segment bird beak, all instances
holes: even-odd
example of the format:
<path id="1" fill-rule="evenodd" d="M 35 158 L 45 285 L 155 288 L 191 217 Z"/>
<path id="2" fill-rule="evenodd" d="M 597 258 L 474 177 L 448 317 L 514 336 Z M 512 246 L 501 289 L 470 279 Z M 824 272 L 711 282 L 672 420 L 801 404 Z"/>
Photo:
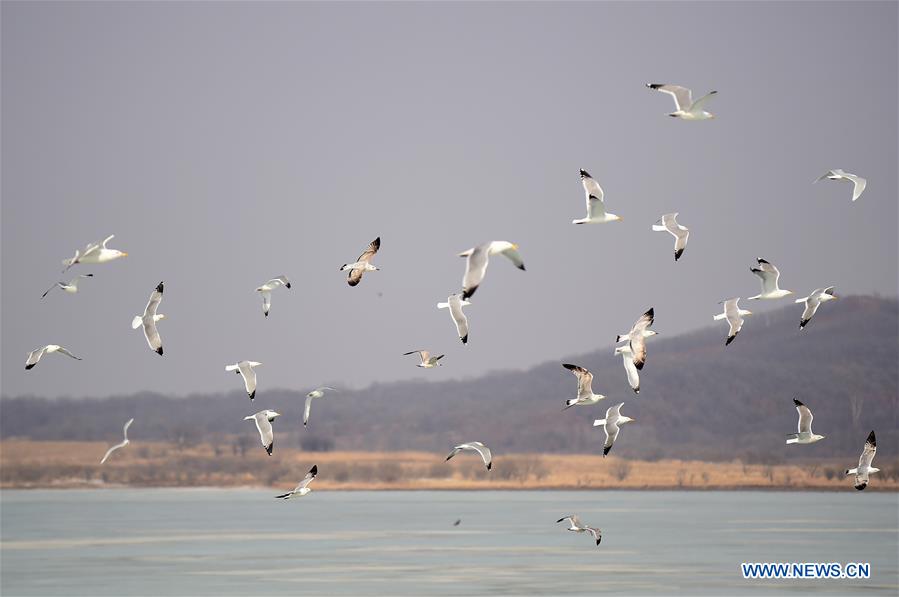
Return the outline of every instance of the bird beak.
<path id="1" fill-rule="evenodd" d="M 519 249 L 519 245 L 515 243 L 512 243 L 512 245 L 513 249 L 517 250 Z"/>
<path id="2" fill-rule="evenodd" d="M 128 256 L 128 253 L 126 252 L 122 252 L 121 254 L 123 257 Z"/>

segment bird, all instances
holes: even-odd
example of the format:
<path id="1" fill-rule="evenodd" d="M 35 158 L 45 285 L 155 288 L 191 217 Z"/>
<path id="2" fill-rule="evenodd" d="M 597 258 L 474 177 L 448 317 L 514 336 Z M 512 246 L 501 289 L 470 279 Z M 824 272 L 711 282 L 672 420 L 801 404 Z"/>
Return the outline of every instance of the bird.
<path id="1" fill-rule="evenodd" d="M 157 328 L 157 322 L 165 318 L 165 314 L 157 314 L 157 310 L 163 296 L 164 283 L 160 282 L 151 294 L 143 314 L 135 316 L 132 321 L 132 328 L 136 329 L 142 326 L 145 337 L 150 348 L 162 357 L 163 349 L 161 338 Z"/>
<path id="2" fill-rule="evenodd" d="M 799 414 L 798 427 L 798 433 L 794 434 L 788 434 L 786 444 L 810 444 L 824 439 L 825 436 L 812 433 L 811 427 L 813 416 L 809 408 L 802 402 L 794 398 L 793 401 Z"/>
<path id="3" fill-rule="evenodd" d="M 757 258 L 758 267 L 750 268 L 752 273 L 760 278 L 761 282 L 761 293 L 748 298 L 748 300 L 773 299 L 778 299 L 794 293 L 792 291 L 780 289 L 778 285 L 780 274 L 779 270 L 771 263 L 761 258 Z"/>
<path id="4" fill-rule="evenodd" d="M 804 329 L 812 317 L 816 312 L 821 303 L 839 298 L 833 294 L 834 290 L 833 286 L 830 287 L 815 289 L 810 295 L 804 298 L 796 299 L 794 303 L 805 303 L 805 308 L 802 314 L 799 326 L 800 330 Z"/>
<path id="5" fill-rule="evenodd" d="M 880 469 L 870 466 L 876 453 L 876 438 L 873 429 L 868 436 L 859 460 L 858 468 L 848 469 L 845 472 L 846 475 L 856 474 L 854 486 L 859 491 L 864 490 L 868 484 L 869 475 L 880 471 Z"/>
<path id="6" fill-rule="evenodd" d="M 579 533 L 589 532 L 595 540 L 597 547 L 601 541 L 601 530 L 597 528 L 586 526 L 582 524 L 577 515 L 572 514 L 564 517 L 557 520 L 557 524 L 567 520 L 571 521 L 568 531 Z"/>
<path id="7" fill-rule="evenodd" d="M 124 438 L 123 441 L 109 448 L 105 454 L 99 464 L 104 464 L 111 454 L 115 451 L 128 445 L 129 445 L 130 441 L 127 436 L 128 429 L 133 422 L 135 418 L 130 418 L 124 425 L 123 430 L 123 434 Z"/>
<path id="8" fill-rule="evenodd" d="M 32 369 L 41 359 L 44 355 L 58 352 L 77 360 L 84 360 L 61 346 L 53 344 L 51 344 L 34 350 L 30 352 L 26 360 L 25 369 L 28 370 Z"/>
<path id="9" fill-rule="evenodd" d="M 629 345 L 623 345 L 615 348 L 614 354 L 623 356 L 623 363 L 627 374 L 628 382 L 630 386 L 637 395 L 640 391 L 640 384 L 639 373 L 634 363 L 633 353 Z"/>
<path id="10" fill-rule="evenodd" d="M 724 312 L 713 317 L 715 321 L 726 318 L 729 325 L 729 330 L 725 345 L 726 346 L 730 344 L 741 330 L 744 321 L 743 316 L 751 315 L 752 311 L 740 309 L 738 305 L 740 298 L 738 297 L 719 302 L 719 304 L 724 304 Z"/>
<path id="11" fill-rule="evenodd" d="M 242 376 L 249 399 L 253 401 L 255 397 L 256 389 L 256 375 L 254 368 L 263 364 L 259 362 L 243 360 L 236 363 L 225 366 L 225 371 L 229 372 L 233 371 Z"/>
<path id="12" fill-rule="evenodd" d="M 645 84 L 648 88 L 662 92 L 671 95 L 674 99 L 677 110 L 668 114 L 669 116 L 683 119 L 684 120 L 701 120 L 714 119 L 716 116 L 703 109 L 704 104 L 713 96 L 717 94 L 717 91 L 711 91 L 694 102 L 692 98 L 692 90 L 681 86 L 665 84 Z"/>
<path id="13" fill-rule="evenodd" d="M 492 454 L 489 448 L 487 448 L 482 442 L 470 442 L 455 446 L 450 454 L 446 457 L 446 461 L 448 461 L 458 453 L 464 451 L 475 451 L 480 455 L 488 471 L 492 469 Z"/>
<path id="14" fill-rule="evenodd" d="M 43 299 L 53 289 L 57 287 L 69 294 L 73 294 L 78 292 L 78 284 L 82 278 L 88 278 L 93 277 L 93 274 L 82 274 L 75 278 L 74 278 L 67 282 L 63 282 L 61 281 L 57 282 L 46 291 L 45 291 L 41 297 Z"/>
<path id="15" fill-rule="evenodd" d="M 271 291 L 282 286 L 291 289 L 291 284 L 287 277 L 283 275 L 269 280 L 255 290 L 261 293 L 263 300 L 263 308 L 264 316 L 268 317 L 271 305 Z"/>
<path id="16" fill-rule="evenodd" d="M 829 171 L 814 181 L 816 183 L 822 180 L 843 180 L 853 182 L 853 188 L 852 201 L 855 202 L 861 195 L 866 188 L 867 180 L 864 178 L 844 171 L 840 169 L 829 170 Z"/>
<path id="17" fill-rule="evenodd" d="M 456 327 L 459 338 L 463 344 L 467 344 L 469 332 L 468 320 L 463 311 L 463 307 L 472 304 L 468 301 L 463 299 L 460 294 L 453 294 L 448 297 L 447 302 L 437 303 L 437 309 L 449 308 L 450 313 Z"/>
<path id="18" fill-rule="evenodd" d="M 601 394 L 594 394 L 592 388 L 593 374 L 585 368 L 577 365 L 564 363 L 562 366 L 573 373 L 576 377 L 578 381 L 577 397 L 566 400 L 564 410 L 576 405 L 590 405 L 595 404 L 607 397 Z"/>
<path id="19" fill-rule="evenodd" d="M 456 527 L 460 525 L 462 521 L 461 519 L 457 519 L 453 524 L 454 527 Z"/>
<path id="20" fill-rule="evenodd" d="M 326 391 L 338 391 L 333 388 L 326 386 L 321 386 L 307 393 L 305 401 L 303 423 L 305 427 L 307 425 L 311 411 L 311 404 L 313 399 L 324 397 Z"/>
<path id="21" fill-rule="evenodd" d="M 635 322 L 630 331 L 623 335 L 618 335 L 615 342 L 622 342 L 627 341 L 633 354 L 633 360 L 634 364 L 638 370 L 642 370 L 645 363 L 647 352 L 645 339 L 657 334 L 657 332 L 648 328 L 654 324 L 654 308 L 651 307 Z"/>
<path id="22" fill-rule="evenodd" d="M 358 258 L 356 262 L 342 265 L 338 271 L 349 271 L 348 278 L 348 285 L 352 287 L 358 285 L 366 271 L 379 271 L 378 267 L 372 265 L 370 261 L 378 251 L 380 247 L 380 237 L 377 237 Z"/>
<path id="23" fill-rule="evenodd" d="M 422 368 L 434 368 L 442 365 L 438 361 L 446 355 L 431 356 L 429 351 L 423 350 L 413 351 L 402 354 L 405 356 L 419 353 L 421 362 L 415 366 Z"/>
<path id="24" fill-rule="evenodd" d="M 292 491 L 281 495 L 275 496 L 276 499 L 291 499 L 305 496 L 312 491 L 308 486 L 315 478 L 317 474 L 317 465 L 313 465 L 306 475 Z"/>
<path id="25" fill-rule="evenodd" d="M 107 244 L 115 235 L 111 235 L 99 243 L 91 243 L 86 246 L 83 252 L 76 250 L 73 257 L 62 262 L 67 267 L 62 271 L 64 272 L 73 266 L 80 263 L 99 264 L 104 263 L 127 256 L 129 253 L 118 250 L 107 248 Z"/>
<path id="26" fill-rule="evenodd" d="M 661 224 L 657 223 L 651 226 L 653 231 L 667 231 L 675 237 L 674 256 L 676 262 L 683 255 L 689 236 L 689 229 L 679 224 L 676 220 L 678 212 L 665 214 L 660 218 Z"/>
<path id="27" fill-rule="evenodd" d="M 635 421 L 635 419 L 620 414 L 620 409 L 624 403 L 620 403 L 611 407 L 607 410 L 605 419 L 599 419 L 594 421 L 593 426 L 604 426 L 606 437 L 603 452 L 604 457 L 608 454 L 617 438 L 622 424 Z"/>
<path id="28" fill-rule="evenodd" d="M 490 241 L 469 249 L 458 254 L 459 257 L 467 257 L 466 268 L 463 280 L 462 300 L 467 300 L 475 293 L 485 276 L 490 256 L 501 254 L 509 259 L 520 270 L 525 271 L 523 260 L 518 250 L 519 245 L 506 241 Z"/>
<path id="29" fill-rule="evenodd" d="M 274 437 L 272 423 L 280 414 L 275 411 L 266 409 L 245 417 L 244 420 L 254 420 L 260 435 L 261 442 L 268 455 L 272 456 Z"/>
<path id="30" fill-rule="evenodd" d="M 620 216 L 605 211 L 604 194 L 602 189 L 595 179 L 585 170 L 581 169 L 580 174 L 582 185 L 584 189 L 586 198 L 586 214 L 585 218 L 572 220 L 572 224 L 597 224 L 623 220 Z"/>

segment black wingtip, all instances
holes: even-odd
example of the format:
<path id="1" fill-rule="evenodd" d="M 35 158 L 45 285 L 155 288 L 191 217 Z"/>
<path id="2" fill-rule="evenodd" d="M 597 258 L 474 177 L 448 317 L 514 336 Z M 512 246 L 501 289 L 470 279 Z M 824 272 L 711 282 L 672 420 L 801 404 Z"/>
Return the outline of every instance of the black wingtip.
<path id="1" fill-rule="evenodd" d="M 273 444 L 268 446 L 265 449 L 269 456 L 273 455 L 272 454 L 273 448 Z"/>
<path id="2" fill-rule="evenodd" d="M 600 538 L 596 540 L 596 544 L 597 546 L 600 545 L 601 539 L 602 538 Z"/>
<path id="3" fill-rule="evenodd" d="M 608 454 L 612 447 L 613 446 L 607 446 L 609 447 L 604 447 L 603 451 L 603 455 L 604 457 Z"/>
<path id="4" fill-rule="evenodd" d="M 157 348 L 155 352 L 161 356 L 163 355 L 163 347 L 161 346 Z"/>
<path id="5" fill-rule="evenodd" d="M 793 400 L 795 405 L 798 406 L 804 406 L 804 403 L 803 403 L 797 399 L 794 398 Z"/>
<path id="6" fill-rule="evenodd" d="M 163 293 L 164 289 L 164 282 L 161 281 L 157 286 L 156 289 L 157 292 L 162 293 Z"/>
<path id="7" fill-rule="evenodd" d="M 526 271 L 524 264 L 520 264 L 522 265 L 517 266 L 520 270 L 525 271 Z"/>
<path id="8" fill-rule="evenodd" d="M 635 363 L 635 367 L 639 370 L 642 370 L 644 366 L 645 362 L 638 362 L 640 363 Z"/>
<path id="9" fill-rule="evenodd" d="M 725 343 L 725 346 L 728 346 L 736 337 L 736 333 L 735 335 L 727 337 L 727 339 Z"/>
<path id="10" fill-rule="evenodd" d="M 768 261 L 762 258 L 757 258 L 757 262 L 760 264 L 770 264 Z"/>
<path id="11" fill-rule="evenodd" d="M 490 463 L 488 463 L 486 467 L 489 472 L 492 468 L 492 462 Z"/>
<path id="12" fill-rule="evenodd" d="M 462 296 L 462 300 L 466 300 L 472 296 L 476 292 L 477 288 L 477 286 L 476 286 L 465 291 L 463 288 Z"/>
<path id="13" fill-rule="evenodd" d="M 584 169 L 580 169 L 580 175 L 582 179 L 585 178 L 592 178 L 590 174 L 585 170 Z"/>
<path id="14" fill-rule="evenodd" d="M 467 344 L 468 339 L 468 335 L 466 334 L 465 336 L 460 338 L 460 339 L 463 344 Z"/>
<path id="15" fill-rule="evenodd" d="M 654 307 L 650 307 L 645 313 L 644 315 L 649 317 L 650 319 L 654 319 Z"/>
<path id="16" fill-rule="evenodd" d="M 27 364 L 29 365 L 25 365 L 25 370 L 29 370 L 33 368 L 36 365 L 34 364 Z"/>
<path id="17" fill-rule="evenodd" d="M 657 89 L 664 85 L 662 84 L 653 84 L 647 83 L 646 86 L 647 87 L 651 89 Z"/>
<path id="18" fill-rule="evenodd" d="M 635 394 L 639 394 L 640 393 L 640 389 L 639 387 L 634 389 Z"/>
<path id="19" fill-rule="evenodd" d="M 809 321 L 808 319 L 804 319 L 803 321 L 802 319 L 799 325 L 799 329 L 802 330 L 806 326 Z"/>
<path id="20" fill-rule="evenodd" d="M 681 250 L 679 250 L 675 251 L 674 256 L 675 261 L 678 261 L 681 256 L 683 255 L 684 251 L 682 248 Z"/>
<path id="21" fill-rule="evenodd" d="M 254 389 L 254 391 L 248 394 L 250 400 L 252 401 L 254 400 L 256 391 Z"/>
<path id="22" fill-rule="evenodd" d="M 286 289 L 291 289 L 291 283 L 290 282 L 286 283 Z"/>
<path id="23" fill-rule="evenodd" d="M 871 444 L 871 445 L 876 447 L 876 441 L 875 432 L 872 430 L 869 434 L 869 435 L 866 441 Z"/>
<path id="24" fill-rule="evenodd" d="M 317 465 L 313 465 L 309 472 L 314 476 L 317 475 L 317 470 L 318 472 Z"/>

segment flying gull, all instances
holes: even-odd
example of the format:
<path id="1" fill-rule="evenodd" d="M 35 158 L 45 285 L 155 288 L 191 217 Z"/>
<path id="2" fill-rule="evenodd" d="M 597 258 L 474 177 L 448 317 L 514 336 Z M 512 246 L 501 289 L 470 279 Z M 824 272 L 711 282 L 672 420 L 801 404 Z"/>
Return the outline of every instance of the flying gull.
<path id="1" fill-rule="evenodd" d="M 66 349 L 58 345 L 51 344 L 34 350 L 29 353 L 25 366 L 26 371 L 32 369 L 41 359 L 44 355 L 58 352 L 77 360 L 83 360 L 70 352 Z"/>
<path id="2" fill-rule="evenodd" d="M 825 436 L 812 433 L 811 427 L 813 416 L 810 410 L 805 404 L 794 398 L 794 403 L 799 414 L 798 427 L 798 433 L 794 434 L 789 434 L 785 444 L 809 444 L 814 443 L 824 438 Z"/>
<path id="3" fill-rule="evenodd" d="M 265 317 L 268 317 L 271 305 L 271 293 L 273 290 L 282 286 L 291 289 L 291 284 L 287 277 L 283 275 L 272 279 L 256 289 L 256 291 L 261 293 L 263 300 L 263 310 Z"/>
<path id="4" fill-rule="evenodd" d="M 471 304 L 468 300 L 463 300 L 460 294 L 453 294 L 448 297 L 447 302 L 437 304 L 437 309 L 449 308 L 450 313 L 456 327 L 459 338 L 463 344 L 467 344 L 469 332 L 469 327 L 467 318 L 463 312 L 463 307 Z"/>
<path id="5" fill-rule="evenodd" d="M 864 490 L 868 483 L 869 475 L 880 471 L 880 469 L 870 466 L 876 453 L 876 439 L 873 429 L 868 436 L 862 453 L 860 457 L 858 467 L 853 469 L 847 469 L 844 474 L 848 475 L 855 474 L 856 476 L 854 486 L 859 491 Z"/>
<path id="6" fill-rule="evenodd" d="M 590 371 L 583 367 L 571 364 L 563 364 L 562 366 L 573 373 L 576 377 L 578 381 L 578 388 L 576 398 L 568 399 L 564 410 L 576 405 L 590 405 L 595 404 L 606 397 L 600 394 L 594 394 L 592 388 L 593 375 Z"/>
<path id="7" fill-rule="evenodd" d="M 307 487 L 313 481 L 317 474 L 317 465 L 313 465 L 313 466 L 306 475 L 300 482 L 295 489 L 287 493 L 280 495 L 274 497 L 287 500 L 285 499 L 291 499 L 305 496 L 312 490 Z"/>
<path id="8" fill-rule="evenodd" d="M 229 372 L 233 371 L 242 376 L 245 384 L 246 391 L 251 401 L 254 400 L 256 389 L 256 375 L 254 368 L 263 363 L 244 360 L 237 363 L 225 366 L 225 371 Z"/>
<path id="9" fill-rule="evenodd" d="M 724 312 L 713 317 L 713 320 L 717 321 L 726 318 L 729 325 L 729 330 L 725 345 L 729 345 L 741 330 L 744 321 L 743 316 L 751 315 L 752 311 L 740 309 L 738 305 L 740 298 L 738 297 L 719 302 L 724 304 Z"/>
<path id="10" fill-rule="evenodd" d="M 805 308 L 801 317 L 799 328 L 803 330 L 817 310 L 820 304 L 827 301 L 838 299 L 833 293 L 835 288 L 832 285 L 831 287 L 815 289 L 810 295 L 804 298 L 796 299 L 794 303 L 805 303 Z"/>
<path id="11" fill-rule="evenodd" d="M 259 433 L 262 444 L 267 453 L 271 456 L 273 448 L 274 437 L 272 423 L 276 417 L 281 415 L 273 410 L 263 410 L 251 415 L 244 417 L 244 420 L 254 420 Z"/>
<path id="12" fill-rule="evenodd" d="M 57 282 L 46 291 L 41 297 L 43 299 L 53 289 L 57 287 L 69 294 L 73 294 L 78 292 L 78 284 L 82 278 L 86 278 L 93 277 L 93 274 L 83 274 L 67 282 Z"/>
<path id="13" fill-rule="evenodd" d="M 349 270 L 348 279 L 349 286 L 354 286 L 358 285 L 366 271 L 379 271 L 379 268 L 372 265 L 370 261 L 378 251 L 380 247 L 380 237 L 377 237 L 358 258 L 356 262 L 342 265 L 339 271 L 345 271 Z"/>
<path id="14" fill-rule="evenodd" d="M 771 299 L 778 299 L 794 293 L 792 291 L 780 289 L 778 285 L 780 274 L 779 270 L 771 263 L 761 258 L 757 258 L 758 267 L 750 268 L 752 273 L 760 278 L 761 282 L 761 293 L 748 298 L 748 300 Z"/>
<path id="15" fill-rule="evenodd" d="M 623 363 L 627 374 L 628 382 L 630 386 L 637 395 L 640 391 L 640 384 L 639 373 L 634 363 L 634 358 L 633 353 L 629 345 L 626 344 L 615 348 L 614 355 L 621 355 L 623 358 Z"/>
<path id="16" fill-rule="evenodd" d="M 158 354 L 163 355 L 162 341 L 157 328 L 157 322 L 165 318 L 165 314 L 157 314 L 157 310 L 163 296 L 164 283 L 160 282 L 151 294 L 143 315 L 135 316 L 132 321 L 132 328 L 136 329 L 142 326 L 145 337 L 150 348 Z"/>
<path id="17" fill-rule="evenodd" d="M 507 241 L 491 241 L 459 253 L 459 257 L 467 257 L 466 268 L 463 280 L 463 286 L 462 299 L 468 299 L 474 294 L 484 278 L 489 261 L 489 257 L 497 254 L 501 254 L 506 257 L 518 268 L 524 271 L 525 267 L 522 258 L 518 251 L 518 245 Z"/>
<path id="18" fill-rule="evenodd" d="M 128 253 L 119 250 L 107 248 L 107 244 L 115 235 L 110 235 L 106 239 L 99 243 L 92 243 L 87 245 L 83 251 L 76 250 L 73 257 L 62 262 L 67 267 L 62 271 L 64 272 L 73 266 L 80 263 L 93 264 L 99 264 L 108 262 L 128 255 Z"/>
<path id="19" fill-rule="evenodd" d="M 620 403 L 611 407 L 607 411 L 605 419 L 594 420 L 593 426 L 604 426 L 606 437 L 603 452 L 604 457 L 609 453 L 619 433 L 620 425 L 625 423 L 634 421 L 634 419 L 620 414 L 620 409 L 624 403 Z"/>
<path id="20" fill-rule="evenodd" d="M 662 92 L 671 95 L 674 99 L 677 110 L 667 115 L 686 120 L 703 120 L 716 118 L 715 116 L 703 109 L 704 104 L 718 91 L 712 91 L 695 101 L 692 98 L 692 91 L 687 88 L 675 85 L 663 84 L 646 84 L 648 88 Z"/>
<path id="21" fill-rule="evenodd" d="M 333 388 L 325 386 L 321 386 L 307 393 L 305 401 L 303 423 L 305 427 L 307 425 L 311 411 L 311 404 L 314 399 L 323 397 L 325 395 L 325 391 L 338 391 Z"/>
<path id="22" fill-rule="evenodd" d="M 100 462 L 100 464 L 104 464 L 110 455 L 115 451 L 128 445 L 129 445 L 130 441 L 127 436 L 128 429 L 133 422 L 135 418 L 130 418 L 125 424 L 123 428 L 123 434 L 124 438 L 123 441 L 109 448 Z"/>
<path id="23" fill-rule="evenodd" d="M 689 236 L 689 229 L 679 224 L 676 220 L 678 212 L 665 214 L 660 218 L 661 224 L 655 224 L 651 227 L 653 231 L 667 231 L 675 237 L 674 258 L 677 262 L 684 252 Z"/>
<path id="24" fill-rule="evenodd" d="M 488 471 L 492 469 L 492 454 L 489 448 L 487 448 L 482 442 L 470 442 L 455 446 L 450 454 L 446 458 L 447 461 L 454 457 L 458 453 L 464 451 L 475 451 L 480 455 Z"/>
<path id="25" fill-rule="evenodd" d="M 867 181 L 866 179 L 856 175 L 848 173 L 840 169 L 835 169 L 829 171 L 814 181 L 816 183 L 824 179 L 833 180 L 843 180 L 853 182 L 853 187 L 852 202 L 856 201 L 860 196 L 866 187 Z"/>
<path id="26" fill-rule="evenodd" d="M 622 342 L 627 341 L 633 354 L 634 364 L 638 370 L 642 370 L 645 363 L 647 352 L 645 338 L 658 334 L 648 328 L 654 324 L 654 308 L 651 307 L 635 322 L 630 331 L 623 335 L 618 335 L 615 342 Z"/>
<path id="27" fill-rule="evenodd" d="M 411 351 L 403 354 L 403 356 L 418 354 L 421 362 L 415 366 L 422 368 L 434 368 L 440 366 L 439 360 L 443 358 L 446 355 L 431 356 L 428 350 L 420 350 L 418 351 Z"/>
<path id="28" fill-rule="evenodd" d="M 577 515 L 572 514 L 559 519 L 557 524 L 567 520 L 570 521 L 570 525 L 568 531 L 579 533 L 589 532 L 595 540 L 597 546 L 601 543 L 601 529 L 586 526 L 582 524 Z"/>
<path id="29" fill-rule="evenodd" d="M 605 211 L 604 194 L 602 189 L 595 179 L 585 170 L 581 169 L 580 174 L 582 185 L 584 189 L 586 198 L 586 214 L 585 218 L 572 220 L 572 224 L 597 224 L 623 220 L 620 216 Z"/>

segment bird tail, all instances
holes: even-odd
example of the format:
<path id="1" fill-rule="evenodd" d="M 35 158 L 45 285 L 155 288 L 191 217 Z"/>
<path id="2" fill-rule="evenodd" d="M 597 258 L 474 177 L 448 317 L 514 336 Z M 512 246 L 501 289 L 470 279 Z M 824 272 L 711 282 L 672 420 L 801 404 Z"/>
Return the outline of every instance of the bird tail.
<path id="1" fill-rule="evenodd" d="M 664 227 L 666 226 L 658 225 L 654 224 L 653 226 L 652 224 L 652 230 L 655 231 L 664 231 L 668 230 Z"/>
<path id="2" fill-rule="evenodd" d="M 437 308 L 440 309 L 448 308 L 449 307 L 449 303 L 447 302 L 441 302 L 437 303 Z"/>
<path id="3" fill-rule="evenodd" d="M 140 316 L 135 316 L 132 321 L 131 325 L 133 330 L 134 329 L 138 329 L 142 324 L 142 317 Z"/>
<path id="4" fill-rule="evenodd" d="M 713 320 L 718 321 L 724 319 L 726 316 L 727 315 L 723 313 L 721 314 L 715 315 L 713 318 Z"/>
<path id="5" fill-rule="evenodd" d="M 798 443 L 798 435 L 796 434 L 791 434 L 786 441 L 786 445 L 794 444 Z"/>
<path id="6" fill-rule="evenodd" d="M 594 420 L 593 425 L 594 426 L 602 426 L 606 424 L 606 419 L 596 419 L 598 420 Z"/>

